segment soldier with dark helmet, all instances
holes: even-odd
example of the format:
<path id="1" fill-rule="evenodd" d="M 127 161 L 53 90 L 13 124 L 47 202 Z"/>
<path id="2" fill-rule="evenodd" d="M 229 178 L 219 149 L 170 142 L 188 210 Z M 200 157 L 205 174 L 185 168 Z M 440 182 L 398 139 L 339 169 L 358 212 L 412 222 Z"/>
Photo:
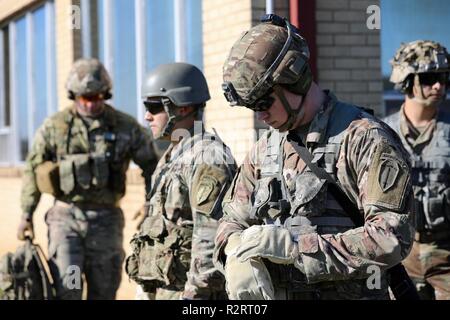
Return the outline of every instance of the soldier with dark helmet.
<path id="1" fill-rule="evenodd" d="M 131 279 L 139 284 L 136 299 L 226 299 L 223 275 L 213 266 L 212 257 L 218 220 L 222 217 L 222 199 L 232 180 L 237 166 L 229 150 L 216 134 L 209 133 L 204 130 L 202 120 L 203 110 L 210 97 L 207 82 L 201 71 L 195 66 L 185 63 L 172 63 L 159 66 L 146 75 L 142 88 L 142 94 L 147 112 L 145 118 L 149 123 L 155 138 L 172 141 L 167 150 L 160 160 L 152 178 L 152 186 L 146 202 L 146 216 L 138 232 L 131 241 L 133 252 L 126 260 L 126 270 Z"/>
<path id="2" fill-rule="evenodd" d="M 288 21 L 275 15 L 265 15 L 260 23 L 243 34 L 232 47 L 223 67 L 224 93 L 231 106 L 244 106 L 256 112 L 259 119 L 271 127 L 256 143 L 243 162 L 223 202 L 223 216 L 217 232 L 214 263 L 225 274 L 227 291 L 231 299 L 389 299 L 386 271 L 408 256 L 414 236 L 410 172 L 408 156 L 395 133 L 386 125 L 359 107 L 339 101 L 330 91 L 322 90 L 313 80 L 308 60 L 309 53 L 306 41 Z M 372 282 L 374 273 L 377 281 Z"/>
<path id="3" fill-rule="evenodd" d="M 111 97 L 112 82 L 103 65 L 97 59 L 80 59 L 75 62 L 69 75 L 66 87 L 70 97 L 74 102 L 71 106 L 49 117 L 37 131 L 33 145 L 26 159 L 21 200 L 23 215 L 18 231 L 18 237 L 22 240 L 27 236 L 33 237 L 33 214 L 39 202 L 42 193 L 49 193 L 55 197 L 55 204 L 46 214 L 46 222 L 48 226 L 50 267 L 55 282 L 57 297 L 61 299 L 81 299 L 83 290 L 82 274 L 87 281 L 87 299 L 114 299 L 121 280 L 122 265 L 124 257 L 123 240 L 124 217 L 119 203 L 125 192 L 126 172 L 131 159 L 143 170 L 147 191 L 150 186 L 151 176 L 157 162 L 149 133 L 130 116 L 117 110 L 104 102 Z"/>
<path id="4" fill-rule="evenodd" d="M 437 42 L 426 40 L 419 40 L 401 45 L 391 62 L 392 67 L 391 82 L 395 83 L 395 88 L 405 95 L 405 100 L 399 111 L 385 118 L 384 121 L 396 131 L 410 156 L 412 167 L 412 181 L 417 210 L 416 215 L 416 229 L 415 240 L 411 253 L 404 262 L 405 267 L 413 280 L 422 298 L 427 299 L 450 300 L 450 113 L 441 106 L 446 97 L 449 84 L 450 56 L 446 48 Z"/>

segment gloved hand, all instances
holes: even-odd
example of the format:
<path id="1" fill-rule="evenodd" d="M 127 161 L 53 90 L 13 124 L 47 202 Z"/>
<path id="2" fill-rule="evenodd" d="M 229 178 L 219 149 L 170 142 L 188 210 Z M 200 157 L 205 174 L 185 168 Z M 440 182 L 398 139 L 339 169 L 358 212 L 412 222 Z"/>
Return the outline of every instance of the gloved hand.
<path id="1" fill-rule="evenodd" d="M 30 214 L 24 213 L 22 216 L 17 232 L 17 235 L 18 239 L 24 241 L 27 236 L 31 238 L 32 239 L 34 239 L 34 229 L 32 220 L 32 216 Z"/>
<path id="2" fill-rule="evenodd" d="M 290 232 L 285 228 L 272 225 L 254 225 L 242 232 L 240 238 L 241 244 L 236 248 L 234 253 L 240 262 L 244 262 L 252 258 L 265 258 L 276 264 L 294 264 L 298 258 L 299 252 L 297 243 L 293 241 Z"/>
<path id="3" fill-rule="evenodd" d="M 240 244 L 241 243 L 239 235 L 237 233 L 230 236 L 225 250 L 227 257 L 225 267 L 226 289 L 229 299 L 234 300 L 274 300 L 274 290 L 269 272 L 263 262 L 258 258 L 252 258 L 241 263 L 233 253 Z"/>

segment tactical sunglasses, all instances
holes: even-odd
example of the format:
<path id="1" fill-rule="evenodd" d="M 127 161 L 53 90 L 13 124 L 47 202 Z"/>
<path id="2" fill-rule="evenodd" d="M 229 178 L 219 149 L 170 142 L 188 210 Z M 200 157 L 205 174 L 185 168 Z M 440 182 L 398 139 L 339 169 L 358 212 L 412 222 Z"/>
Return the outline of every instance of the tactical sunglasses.
<path id="1" fill-rule="evenodd" d="M 165 110 L 162 101 L 158 100 L 147 100 L 143 101 L 146 111 L 154 115 L 159 113 Z"/>
<path id="2" fill-rule="evenodd" d="M 443 72 L 439 72 L 437 73 L 433 72 L 429 72 L 427 73 L 422 73 L 418 74 L 419 78 L 419 81 L 421 85 L 433 86 L 436 82 L 438 82 L 443 85 L 447 84 L 449 80 L 449 73 Z"/>
<path id="3" fill-rule="evenodd" d="M 81 95 L 77 97 L 83 102 L 96 102 L 104 99 L 104 98 L 103 94 L 96 94 L 92 95 Z"/>
<path id="4" fill-rule="evenodd" d="M 271 107 L 275 100 L 275 98 L 271 96 L 270 95 L 270 91 L 269 93 L 262 97 L 256 100 L 252 105 L 246 107 L 256 112 L 268 111 L 267 110 Z"/>

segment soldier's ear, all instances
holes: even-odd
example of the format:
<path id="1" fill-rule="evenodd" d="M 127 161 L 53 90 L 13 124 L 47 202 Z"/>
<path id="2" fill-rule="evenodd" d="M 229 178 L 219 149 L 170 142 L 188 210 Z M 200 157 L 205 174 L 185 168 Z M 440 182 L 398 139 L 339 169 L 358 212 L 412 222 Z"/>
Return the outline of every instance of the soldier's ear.
<path id="1" fill-rule="evenodd" d="M 191 106 L 185 106 L 183 107 L 179 107 L 178 110 L 179 115 L 184 116 L 192 112 L 193 111 L 193 107 Z"/>

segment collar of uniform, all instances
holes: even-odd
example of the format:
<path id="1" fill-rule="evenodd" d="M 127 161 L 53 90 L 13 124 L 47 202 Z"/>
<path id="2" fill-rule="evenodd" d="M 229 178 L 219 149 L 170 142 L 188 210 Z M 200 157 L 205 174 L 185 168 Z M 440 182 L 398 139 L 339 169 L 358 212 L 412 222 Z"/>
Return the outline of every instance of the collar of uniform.
<path id="1" fill-rule="evenodd" d="M 187 137 L 183 137 L 179 143 L 175 144 L 170 144 L 173 145 L 173 149 L 171 150 L 170 159 L 172 160 L 177 157 L 184 153 L 186 151 L 191 149 L 194 139 L 200 134 L 195 131 L 195 126 L 193 126 L 187 131 L 189 132 L 189 136 Z M 201 135 L 202 138 L 205 132 L 204 127 L 202 126 L 200 135 Z"/>
<path id="2" fill-rule="evenodd" d="M 411 133 L 411 130 L 416 130 L 406 117 L 404 110 L 404 104 L 401 105 L 400 112 L 400 131 L 407 141 L 412 142 L 412 146 L 415 147 L 419 145 L 423 144 L 431 140 L 435 126 L 436 126 L 436 120 L 440 111 L 436 113 L 435 117 L 431 120 L 423 131 L 418 133 L 417 137 L 414 140 L 414 134 Z"/>
<path id="3" fill-rule="evenodd" d="M 100 127 L 101 127 L 103 121 L 110 128 L 115 126 L 117 121 L 116 122 L 116 118 L 114 114 L 114 110 L 110 105 L 105 103 L 105 109 L 102 115 L 98 118 L 94 120 L 89 128 L 90 131 L 94 130 Z M 74 102 L 69 108 L 69 112 L 66 115 L 65 120 L 68 124 L 69 123 L 71 122 L 73 118 L 80 117 L 76 110 L 76 106 Z"/>
<path id="4" fill-rule="evenodd" d="M 324 90 L 325 95 L 326 93 L 326 98 L 324 102 L 315 116 L 312 121 L 306 139 L 307 146 L 312 143 L 322 143 L 326 136 L 326 129 L 332 112 L 337 102 L 337 98 L 333 93 L 328 90 Z"/>

